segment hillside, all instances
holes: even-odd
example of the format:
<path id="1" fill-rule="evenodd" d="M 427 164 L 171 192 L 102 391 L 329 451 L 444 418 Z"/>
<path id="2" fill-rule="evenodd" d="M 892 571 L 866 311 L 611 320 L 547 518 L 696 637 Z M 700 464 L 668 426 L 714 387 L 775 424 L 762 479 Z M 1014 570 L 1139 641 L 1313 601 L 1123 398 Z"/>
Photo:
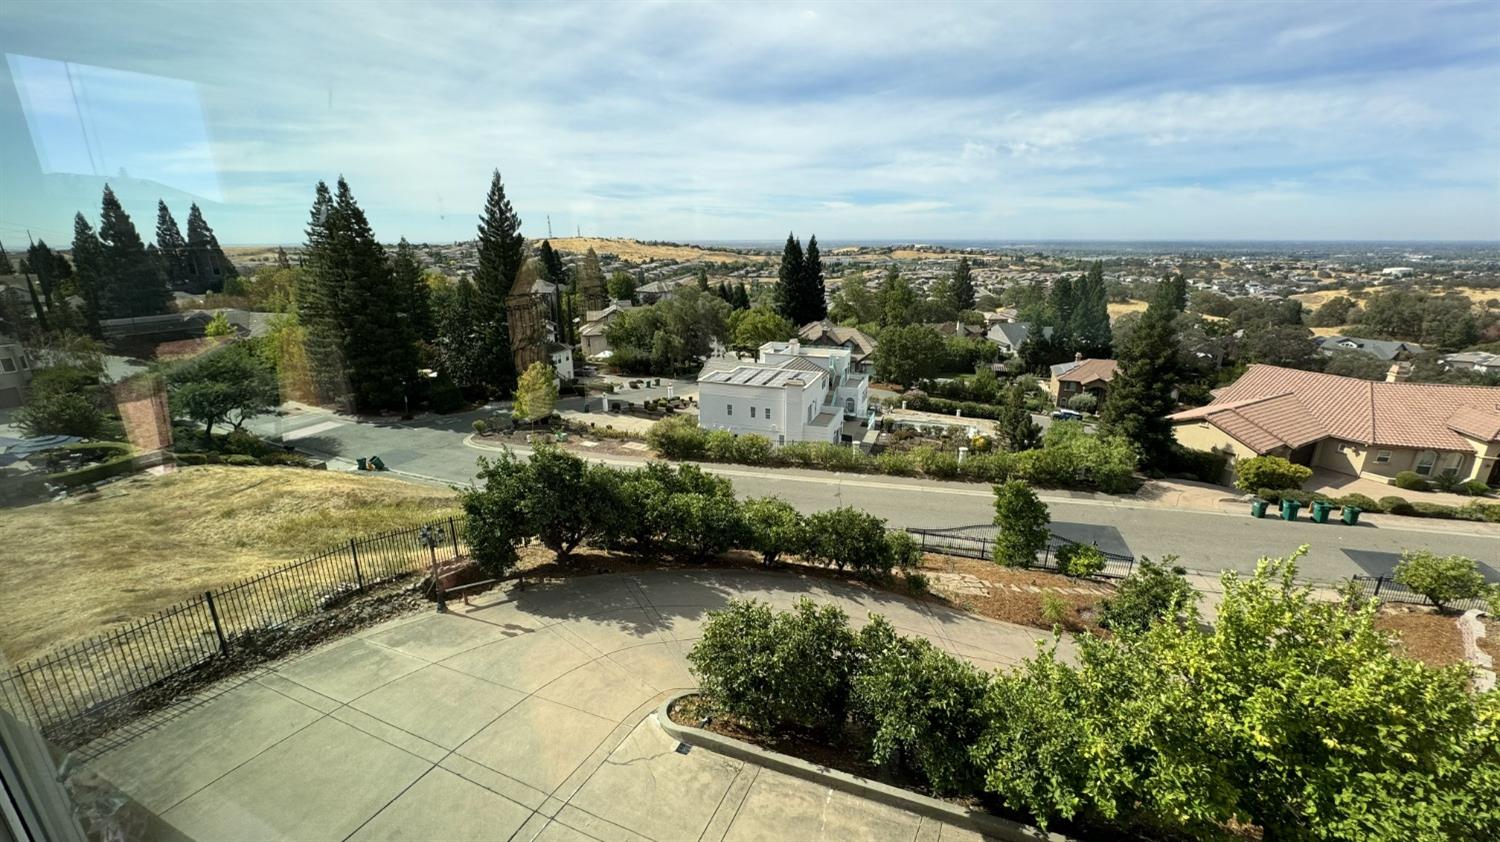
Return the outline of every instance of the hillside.
<path id="1" fill-rule="evenodd" d="M 620 238 L 562 237 L 548 240 L 554 249 L 563 253 L 582 254 L 592 247 L 599 255 L 612 254 L 623 260 L 635 263 L 669 260 L 684 262 L 697 261 L 724 263 L 747 261 L 770 261 L 769 256 L 748 254 L 709 249 L 688 245 L 653 245 L 630 239 Z"/>

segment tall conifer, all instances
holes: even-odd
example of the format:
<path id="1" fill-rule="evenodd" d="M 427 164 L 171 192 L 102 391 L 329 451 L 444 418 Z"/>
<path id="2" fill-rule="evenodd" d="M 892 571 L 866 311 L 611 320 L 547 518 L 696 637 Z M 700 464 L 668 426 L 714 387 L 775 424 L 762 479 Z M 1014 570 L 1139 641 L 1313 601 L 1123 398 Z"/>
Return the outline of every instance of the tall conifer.
<path id="1" fill-rule="evenodd" d="M 105 297 L 111 308 L 101 316 L 109 318 L 132 317 L 160 314 L 170 310 L 171 295 L 158 268 L 146 250 L 145 245 L 131 220 L 109 186 L 105 184 L 101 205 L 101 216 L 98 236 L 102 246 L 102 268 L 101 277 L 110 288 L 110 294 Z"/>
<path id="2" fill-rule="evenodd" d="M 961 257 L 952 277 L 952 288 L 955 304 L 959 311 L 970 310 L 974 309 L 976 305 L 975 291 L 972 278 L 972 273 L 968 257 Z"/>
<path id="3" fill-rule="evenodd" d="M 485 329 L 486 382 L 496 390 L 507 391 L 513 388 L 516 380 L 505 306 L 505 301 L 525 260 L 524 238 L 520 232 L 521 221 L 506 196 L 500 172 L 495 169 L 478 229 L 478 269 L 475 275 L 475 300 L 479 307 L 479 322 Z"/>
<path id="4" fill-rule="evenodd" d="M 775 308 L 779 314 L 797 324 L 797 318 L 802 311 L 805 292 L 804 258 L 800 243 L 793 233 L 789 233 L 782 255 L 774 297 Z"/>
<path id="5" fill-rule="evenodd" d="M 1123 436 L 1136 448 L 1145 467 L 1164 468 L 1169 463 L 1173 442 L 1172 424 L 1165 418 L 1175 407 L 1174 391 L 1179 378 L 1178 351 L 1175 324 L 1175 297 L 1169 281 L 1164 280 L 1124 346 L 1116 350 L 1121 369 L 1112 382 L 1101 416 L 1101 426 L 1104 432 Z"/>
<path id="6" fill-rule="evenodd" d="M 217 292 L 222 291 L 226 280 L 237 277 L 238 273 L 223 251 L 213 231 L 207 224 L 198 206 L 194 203 L 190 208 L 187 224 L 187 248 L 194 267 L 197 283 L 201 288 Z"/>
<path id="7" fill-rule="evenodd" d="M 803 260 L 803 272 L 801 309 L 797 317 L 792 320 L 795 326 L 799 326 L 824 319 L 827 314 L 827 305 L 823 269 L 816 235 L 811 235 Z"/>
<path id="8" fill-rule="evenodd" d="M 74 283 L 82 300 L 82 314 L 88 334 L 97 338 L 102 336 L 100 321 L 103 304 L 101 300 L 103 283 L 103 263 L 102 246 L 92 227 L 82 213 L 75 213 L 74 234 L 72 245 L 72 253 L 74 268 Z"/>
<path id="9" fill-rule="evenodd" d="M 159 199 L 156 232 L 157 256 L 169 285 L 173 287 L 185 285 L 194 275 L 187 242 L 165 202 Z"/>

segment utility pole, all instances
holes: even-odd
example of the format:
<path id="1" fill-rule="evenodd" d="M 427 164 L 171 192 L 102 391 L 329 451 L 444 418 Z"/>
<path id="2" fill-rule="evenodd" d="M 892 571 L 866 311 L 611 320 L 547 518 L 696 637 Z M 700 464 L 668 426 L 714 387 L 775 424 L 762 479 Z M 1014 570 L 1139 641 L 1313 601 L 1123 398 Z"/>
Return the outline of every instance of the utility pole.
<path id="1" fill-rule="evenodd" d="M 553 233 L 550 218 L 550 214 L 548 214 L 547 218 L 548 238 L 551 239 L 553 237 Z"/>

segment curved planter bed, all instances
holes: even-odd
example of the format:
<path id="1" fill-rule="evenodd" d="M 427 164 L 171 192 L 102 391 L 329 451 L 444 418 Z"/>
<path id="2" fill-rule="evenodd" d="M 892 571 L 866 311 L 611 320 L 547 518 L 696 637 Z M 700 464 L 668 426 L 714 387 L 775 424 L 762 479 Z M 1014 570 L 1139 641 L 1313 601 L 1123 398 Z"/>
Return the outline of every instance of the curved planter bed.
<path id="1" fill-rule="evenodd" d="M 670 710 L 680 699 L 697 694 L 695 690 L 672 695 L 656 711 L 656 720 L 668 735 L 680 742 L 770 769 L 979 833 L 987 837 L 1008 842 L 1068 842 L 1068 837 L 985 813 L 971 811 L 952 803 L 867 779 L 762 748 L 746 742 L 675 722 L 670 718 Z"/>

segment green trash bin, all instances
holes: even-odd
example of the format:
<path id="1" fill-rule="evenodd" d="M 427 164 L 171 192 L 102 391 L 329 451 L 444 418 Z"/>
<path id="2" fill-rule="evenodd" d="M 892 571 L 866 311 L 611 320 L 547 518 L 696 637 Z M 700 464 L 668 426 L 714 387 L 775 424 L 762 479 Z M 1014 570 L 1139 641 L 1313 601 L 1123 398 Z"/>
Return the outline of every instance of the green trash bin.
<path id="1" fill-rule="evenodd" d="M 1264 518 L 1268 504 L 1267 500 L 1257 498 L 1252 501 L 1251 513 L 1254 518 Z"/>
<path id="2" fill-rule="evenodd" d="M 1281 502 L 1281 516 L 1284 521 L 1295 521 L 1300 510 L 1301 506 L 1300 502 L 1290 499 L 1283 499 Z"/>
<path id="3" fill-rule="evenodd" d="M 367 457 L 357 457 L 357 470 L 364 471 L 368 469 L 367 464 Z"/>
<path id="4" fill-rule="evenodd" d="M 1314 522 L 1319 523 L 1326 523 L 1333 504 L 1326 501 L 1318 500 L 1311 503 L 1311 517 Z"/>
<path id="5" fill-rule="evenodd" d="M 1362 510 L 1356 506 L 1347 505 L 1342 508 L 1341 518 L 1343 523 L 1349 525 L 1354 525 L 1358 523 L 1359 517 Z"/>

